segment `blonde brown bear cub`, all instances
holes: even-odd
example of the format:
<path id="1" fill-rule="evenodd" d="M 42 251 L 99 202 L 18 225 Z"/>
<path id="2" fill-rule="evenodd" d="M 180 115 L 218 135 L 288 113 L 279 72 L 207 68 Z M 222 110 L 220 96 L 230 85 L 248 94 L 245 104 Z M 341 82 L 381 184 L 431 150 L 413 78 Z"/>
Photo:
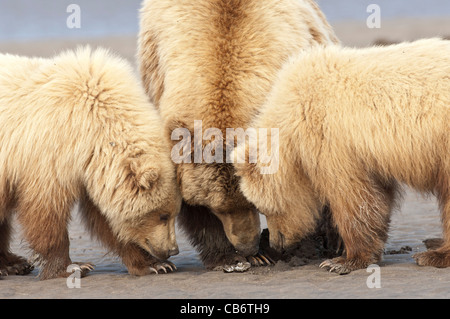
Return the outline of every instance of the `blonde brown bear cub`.
<path id="1" fill-rule="evenodd" d="M 199 251 L 202 261 L 208 269 L 217 269 L 248 260 L 254 264 L 265 264 L 264 256 L 253 257 L 258 251 L 260 230 L 259 215 L 255 208 L 240 192 L 234 168 L 226 159 L 226 147 L 234 144 L 234 137 L 228 141 L 224 140 L 227 128 L 245 130 L 263 102 L 282 63 L 292 54 L 315 45 L 327 45 L 338 41 L 315 2 L 311 0 L 175 0 L 147 0 L 142 3 L 138 58 L 145 88 L 162 115 L 167 135 L 171 136 L 176 128 L 186 128 L 193 136 L 195 130 L 194 121 L 199 121 L 203 132 L 214 128 L 223 134 L 208 137 L 200 136 L 200 142 L 191 148 L 199 147 L 204 154 L 212 140 L 224 150 L 222 155 L 215 154 L 214 162 L 197 161 L 188 155 L 188 161 L 177 164 L 177 175 L 184 202 L 179 219 L 180 225 Z M 176 135 L 173 145 L 180 143 Z"/>
<path id="2" fill-rule="evenodd" d="M 284 250 L 313 229 L 318 208 L 329 203 L 332 216 L 345 245 L 345 255 L 325 262 L 321 265 L 341 274 L 365 267 L 380 260 L 387 234 L 391 211 L 395 206 L 401 182 L 421 192 L 435 194 L 439 200 L 444 230 L 444 242 L 440 248 L 414 255 L 418 264 L 440 267 L 450 267 L 450 41 L 431 39 L 387 47 L 356 49 L 333 47 L 315 49 L 289 61 L 280 73 L 267 102 L 253 123 L 254 127 L 279 128 L 279 169 L 274 175 L 260 175 L 261 163 L 236 164 L 242 191 L 267 217 L 271 246 Z M 235 152 L 243 148 L 242 144 Z"/>
<path id="3" fill-rule="evenodd" d="M 4 274 L 27 274 L 32 268 L 24 259 L 9 252 L 12 214 L 16 212 L 25 237 L 42 268 L 40 274 L 41 279 L 68 275 L 66 269 L 70 264 L 68 226 L 71 210 L 78 201 L 84 220 L 91 232 L 113 252 L 120 256 L 131 274 L 144 275 L 152 272 L 172 270 L 173 264 L 164 260 L 178 252 L 175 236 L 174 222 L 181 204 L 181 197 L 176 184 L 174 167 L 171 161 L 169 143 L 163 132 L 159 116 L 133 73 L 130 64 L 102 49 L 94 50 L 84 48 L 74 52 L 66 52 L 52 59 L 29 58 L 10 55 L 0 55 L 0 271 Z M 82 264 L 83 273 L 91 269 L 90 265 Z"/>

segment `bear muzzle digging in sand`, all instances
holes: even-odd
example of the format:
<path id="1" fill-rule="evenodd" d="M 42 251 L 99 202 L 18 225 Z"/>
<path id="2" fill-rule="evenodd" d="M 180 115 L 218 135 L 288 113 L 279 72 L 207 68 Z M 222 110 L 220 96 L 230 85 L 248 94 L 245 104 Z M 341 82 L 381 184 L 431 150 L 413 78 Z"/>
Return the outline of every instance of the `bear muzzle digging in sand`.
<path id="1" fill-rule="evenodd" d="M 149 101 L 128 63 L 101 49 L 82 48 L 74 52 L 66 52 L 52 59 L 29 58 L 10 55 L 0 55 L 0 273 L 5 274 L 28 274 L 33 268 L 29 263 L 9 251 L 12 215 L 14 211 L 23 228 L 23 234 L 41 267 L 40 278 L 45 279 L 68 275 L 66 269 L 70 265 L 68 225 L 72 208 L 78 202 L 82 218 L 90 232 L 112 252 L 120 257 L 131 275 L 143 275 L 174 270 L 176 266 L 165 260 L 179 252 L 175 236 L 175 220 L 181 205 L 181 196 L 176 185 L 174 167 L 170 157 L 170 150 L 156 110 Z M 89 264 L 81 264 L 83 275 L 93 267 Z"/>
<path id="2" fill-rule="evenodd" d="M 391 212 L 396 206 L 401 184 L 405 184 L 417 191 L 436 195 L 440 205 L 444 234 L 444 239 L 438 248 L 413 255 L 419 265 L 450 267 L 450 259 L 450 41 L 429 39 L 382 48 L 352 49 L 335 46 L 314 49 L 291 59 L 282 70 L 266 103 L 253 123 L 253 127 L 279 128 L 279 170 L 273 175 L 260 175 L 260 162 L 236 164 L 237 173 L 241 178 L 241 188 L 244 194 L 267 218 L 271 246 L 281 250 L 286 249 L 313 230 L 316 221 L 318 208 L 329 204 L 333 221 L 344 243 L 345 252 L 342 256 L 323 262 L 321 266 L 342 275 L 380 261 L 387 235 Z M 248 153 L 248 147 L 241 145 L 235 151 L 240 150 Z"/>

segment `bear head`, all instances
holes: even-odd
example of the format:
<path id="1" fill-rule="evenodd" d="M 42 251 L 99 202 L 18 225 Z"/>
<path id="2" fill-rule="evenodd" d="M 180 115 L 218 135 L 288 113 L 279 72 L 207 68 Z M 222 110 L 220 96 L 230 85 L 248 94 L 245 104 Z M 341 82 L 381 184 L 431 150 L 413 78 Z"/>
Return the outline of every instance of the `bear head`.
<path id="1" fill-rule="evenodd" d="M 176 183 L 173 165 L 168 157 L 152 154 L 156 151 L 153 148 L 151 152 L 141 152 L 137 155 L 130 156 L 122 151 L 102 152 L 97 156 L 92 157 L 87 170 L 88 175 L 86 185 L 87 192 L 92 201 L 96 204 L 109 223 L 113 232 L 121 242 L 136 244 L 158 259 L 165 260 L 171 256 L 179 253 L 175 233 L 175 221 L 181 207 L 181 196 Z"/>

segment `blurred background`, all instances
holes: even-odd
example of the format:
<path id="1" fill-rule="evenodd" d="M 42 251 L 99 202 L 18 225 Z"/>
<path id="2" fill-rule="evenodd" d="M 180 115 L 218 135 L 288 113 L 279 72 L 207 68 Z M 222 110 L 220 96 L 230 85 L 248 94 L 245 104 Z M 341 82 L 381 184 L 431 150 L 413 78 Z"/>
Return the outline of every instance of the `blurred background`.
<path id="1" fill-rule="evenodd" d="M 109 47 L 134 62 L 136 36 L 139 27 L 138 14 L 141 0 L 0 0 L 0 52 L 6 52 L 47 56 L 54 54 L 65 48 L 72 48 L 81 43 L 87 43 Z M 375 43 L 389 43 L 426 37 L 439 36 L 449 37 L 450 33 L 450 0 L 316 0 L 344 45 L 365 46 Z M 380 7 L 381 28 L 367 28 L 366 20 L 372 13 L 367 11 L 368 6 L 373 3 Z M 74 12 L 66 12 L 70 4 L 76 4 L 80 7 L 81 28 L 67 28 L 67 19 Z"/>

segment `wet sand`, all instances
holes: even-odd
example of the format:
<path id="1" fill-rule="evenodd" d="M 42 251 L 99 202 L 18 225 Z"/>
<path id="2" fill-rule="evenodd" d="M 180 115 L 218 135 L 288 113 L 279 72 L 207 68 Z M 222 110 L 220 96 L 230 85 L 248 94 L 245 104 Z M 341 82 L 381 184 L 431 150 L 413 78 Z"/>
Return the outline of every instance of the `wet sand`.
<path id="1" fill-rule="evenodd" d="M 402 209 L 393 215 L 386 251 L 399 249 L 406 246 L 411 247 L 411 252 L 384 256 L 383 261 L 379 263 L 380 271 L 381 288 L 368 288 L 366 283 L 371 273 L 360 269 L 342 277 L 318 268 L 320 259 L 304 266 L 294 267 L 282 262 L 270 267 L 253 268 L 245 273 L 225 273 L 217 271 L 206 271 L 200 262 L 195 251 L 186 241 L 183 235 L 179 233 L 180 254 L 171 259 L 179 269 L 174 273 L 137 277 L 128 275 L 125 268 L 116 257 L 107 255 L 103 248 L 91 240 L 80 224 L 76 213 L 70 226 L 71 256 L 73 261 L 89 261 L 95 263 L 97 268 L 86 277 L 81 279 L 81 288 L 68 289 L 66 279 L 54 279 L 40 282 L 37 277 L 37 268 L 28 276 L 8 276 L 0 281 L 0 298 L 168 298 L 243 298 L 247 299 L 282 298 L 450 298 L 450 269 L 441 269 L 417 266 L 411 256 L 416 252 L 425 250 L 423 239 L 441 236 L 439 213 L 435 198 L 425 198 L 413 192 L 406 192 Z M 13 247 L 14 251 L 26 254 L 25 246 L 17 235 Z"/>
<path id="2" fill-rule="evenodd" d="M 415 253 L 426 249 L 422 241 L 427 238 L 442 237 L 439 211 L 434 197 L 425 198 L 411 191 L 406 191 L 401 209 L 393 214 L 386 251 L 394 250 L 402 253 L 385 255 L 380 265 L 381 288 L 368 288 L 367 279 L 372 274 L 363 269 L 341 277 L 318 268 L 321 259 L 306 265 L 295 267 L 282 262 L 270 267 L 253 268 L 245 273 L 225 273 L 205 270 L 199 260 L 196 252 L 188 243 L 182 233 L 178 231 L 180 254 L 170 259 L 179 268 L 175 273 L 137 277 L 128 275 L 125 268 L 118 259 L 110 255 L 85 232 L 79 221 L 76 211 L 70 225 L 71 257 L 73 261 L 93 262 L 97 267 L 86 277 L 81 279 L 81 288 L 68 289 L 66 279 L 38 280 L 36 268 L 29 276 L 9 276 L 0 280 L 0 298 L 138 298 L 165 298 L 169 299 L 204 298 L 222 299 L 229 298 L 376 298 L 450 298 L 450 269 L 441 269 L 417 266 L 411 256 Z M 336 32 L 345 45 L 366 46 L 379 39 L 391 41 L 412 40 L 416 38 L 450 35 L 450 19 L 416 20 L 406 19 L 397 21 L 386 21 L 379 30 L 368 29 L 364 24 L 351 22 L 334 24 Z M 0 51 L 27 55 L 50 56 L 66 48 L 70 49 L 84 43 L 108 47 L 134 63 L 136 36 L 84 40 L 55 40 L 21 43 L 0 43 Z M 16 233 L 12 247 L 14 252 L 29 256 L 26 243 L 21 242 L 20 230 Z M 411 251 L 401 250 L 402 247 L 410 247 Z"/>

